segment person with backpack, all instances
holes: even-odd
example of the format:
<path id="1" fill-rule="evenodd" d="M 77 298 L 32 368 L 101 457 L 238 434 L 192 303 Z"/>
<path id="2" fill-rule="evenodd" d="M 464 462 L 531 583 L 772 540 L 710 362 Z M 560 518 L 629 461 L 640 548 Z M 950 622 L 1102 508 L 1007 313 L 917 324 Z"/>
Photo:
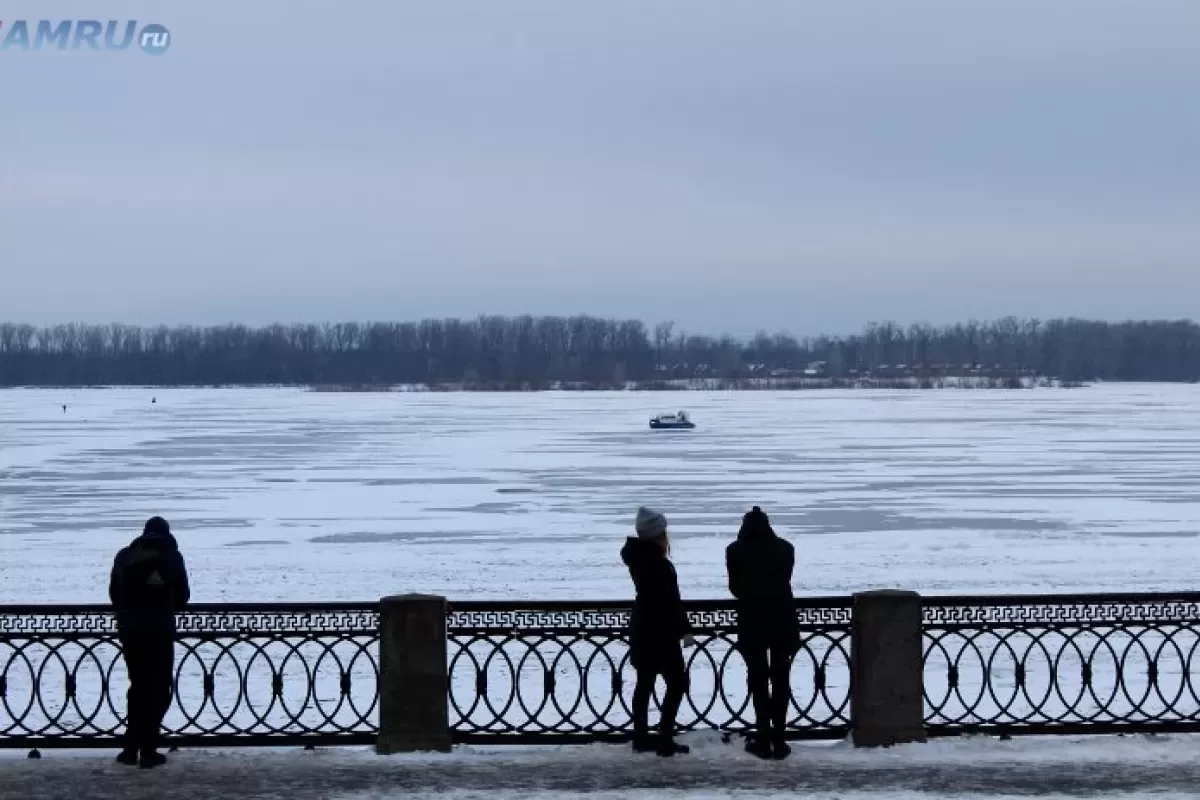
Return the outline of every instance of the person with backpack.
<path id="1" fill-rule="evenodd" d="M 683 644 L 691 644 L 691 627 L 681 599 L 676 572 L 669 558 L 670 546 L 665 515 L 642 506 L 638 511 L 635 522 L 636 536 L 628 538 L 621 551 L 621 558 L 629 570 L 636 593 L 630 620 L 630 660 L 637 674 L 631 709 L 634 734 L 633 747 L 636 753 L 653 751 L 664 757 L 687 754 L 690 748 L 674 741 L 676 716 L 688 687 L 687 668 L 682 650 Z M 658 738 L 651 738 L 648 725 L 649 704 L 658 675 L 664 678 L 666 689 L 662 702 Z"/>
<path id="2" fill-rule="evenodd" d="M 146 522 L 143 533 L 116 554 L 110 578 L 109 594 L 115 613 L 119 640 L 129 679 L 127 698 L 127 726 L 123 749 L 116 759 L 123 764 L 152 768 L 166 763 L 166 757 L 157 752 L 162 721 L 170 705 L 174 667 L 175 613 L 187 606 L 190 599 L 190 589 L 184 561 L 166 520 L 156 516 Z"/>
<path id="3" fill-rule="evenodd" d="M 737 539 L 726 548 L 726 561 L 730 592 L 736 598 L 738 646 L 747 668 L 747 678 L 755 712 L 755 733 L 747 744 L 747 751 L 761 758 L 784 759 L 791 753 L 785 735 L 790 696 L 790 663 L 801 645 L 799 626 L 791 584 L 795 556 L 793 546 L 775 533 L 766 514 L 757 505 L 744 516 Z"/>

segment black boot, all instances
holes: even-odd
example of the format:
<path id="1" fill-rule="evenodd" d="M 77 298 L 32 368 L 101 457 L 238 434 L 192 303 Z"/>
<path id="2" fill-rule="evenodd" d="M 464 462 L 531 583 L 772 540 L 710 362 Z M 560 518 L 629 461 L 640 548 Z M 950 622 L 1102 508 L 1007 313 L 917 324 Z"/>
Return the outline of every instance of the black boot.
<path id="1" fill-rule="evenodd" d="M 144 750 L 140 752 L 139 765 L 141 769 L 149 769 L 164 765 L 167 761 L 166 757 L 155 750 Z"/>
<path id="2" fill-rule="evenodd" d="M 757 713 L 756 718 L 756 726 L 754 732 L 748 735 L 748 740 L 745 748 L 747 752 L 759 758 L 766 759 L 772 758 L 772 729 L 770 717 L 765 713 Z"/>
<path id="3" fill-rule="evenodd" d="M 646 720 L 646 716 L 639 714 L 634 714 L 634 753 L 652 753 L 659 748 L 659 740 L 654 736 L 650 735 L 649 725 Z"/>
<path id="4" fill-rule="evenodd" d="M 632 743 L 632 748 L 635 753 L 645 753 L 657 751 L 658 743 L 656 738 L 652 737 L 645 733 L 635 733 Z"/>
<path id="5" fill-rule="evenodd" d="M 759 758 L 764 759 L 768 759 L 772 758 L 772 749 L 769 741 L 759 736 L 748 737 L 745 747 L 746 752 Z"/>
<path id="6" fill-rule="evenodd" d="M 690 753 L 690 748 L 686 745 L 678 744 L 672 737 L 663 735 L 659 739 L 658 746 L 656 752 L 659 757 L 672 757 L 676 755 L 686 755 Z"/>
<path id="7" fill-rule="evenodd" d="M 120 752 L 116 759 L 118 763 L 128 766 L 137 766 L 139 762 L 139 756 L 137 750 L 126 748 Z"/>
<path id="8" fill-rule="evenodd" d="M 633 734 L 632 747 L 635 753 L 643 753 L 652 752 L 657 749 L 657 738 L 649 733 L 648 719 L 646 713 L 635 711 L 632 720 Z"/>
<path id="9" fill-rule="evenodd" d="M 772 717 L 771 721 L 772 729 L 771 743 L 774 760 L 784 760 L 792 751 L 785 739 L 787 724 L 788 707 L 789 699 L 788 695 L 775 695 L 773 699 Z"/>

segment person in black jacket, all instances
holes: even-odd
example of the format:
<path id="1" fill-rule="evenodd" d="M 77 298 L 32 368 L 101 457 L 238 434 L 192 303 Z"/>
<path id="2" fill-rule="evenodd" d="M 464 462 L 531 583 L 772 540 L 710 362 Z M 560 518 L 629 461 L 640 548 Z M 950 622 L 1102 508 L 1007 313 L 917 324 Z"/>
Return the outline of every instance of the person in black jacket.
<path id="1" fill-rule="evenodd" d="M 726 561 L 730 591 L 736 599 L 739 650 L 746 664 L 748 681 L 756 716 L 756 734 L 747 744 L 748 751 L 762 758 L 786 758 L 791 751 L 784 738 L 790 697 L 790 665 L 800 645 L 799 624 L 791 586 L 794 558 L 794 546 L 775 534 L 766 515 L 757 505 L 744 517 L 737 539 L 726 548 Z"/>
<path id="2" fill-rule="evenodd" d="M 166 757 L 157 752 L 161 724 L 170 704 L 174 665 L 175 613 L 190 601 L 190 589 L 184 561 L 166 520 L 156 516 L 147 521 L 142 535 L 116 554 L 110 578 L 109 594 L 115 613 L 119 638 L 130 684 L 127 696 L 127 725 L 124 747 L 118 758 L 119 763 L 151 768 L 165 763 Z"/>
<path id="3" fill-rule="evenodd" d="M 689 753 L 689 748 L 674 741 L 676 716 L 688 686 L 687 670 L 682 649 L 683 640 L 691 641 L 689 621 L 680 596 L 676 572 L 669 558 L 670 547 L 665 516 L 642 506 L 636 516 L 636 537 L 629 537 L 621 551 L 622 560 L 629 569 L 636 591 L 630 622 L 630 660 L 638 675 L 632 701 L 634 737 L 633 747 L 636 752 L 654 751 L 664 757 Z M 658 675 L 663 676 L 667 688 L 662 701 L 658 738 L 651 738 L 648 726 L 649 703 Z"/>

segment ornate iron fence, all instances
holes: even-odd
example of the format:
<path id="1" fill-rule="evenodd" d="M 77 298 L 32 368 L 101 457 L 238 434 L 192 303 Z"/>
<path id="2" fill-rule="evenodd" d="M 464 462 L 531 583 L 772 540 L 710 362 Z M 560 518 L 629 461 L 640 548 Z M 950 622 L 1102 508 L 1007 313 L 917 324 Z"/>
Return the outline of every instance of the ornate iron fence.
<path id="1" fill-rule="evenodd" d="M 924 598 L 923 605 L 925 721 L 928 734 L 1200 731 L 1200 696 L 1191 676 L 1200 651 L 1200 594 Z M 168 741 L 178 745 L 373 743 L 378 731 L 379 618 L 376 603 L 206 605 L 180 613 L 173 703 L 164 724 Z M 581 742 L 625 739 L 630 733 L 629 703 L 634 682 L 624 633 L 630 606 L 623 602 L 466 602 L 451 604 L 447 628 L 448 698 L 452 735 L 455 742 Z M 111 613 L 106 607 L 0 607 L 0 747 L 111 746 L 123 730 L 125 674 Z M 796 602 L 805 641 L 793 664 L 789 735 L 794 738 L 841 738 L 850 731 L 852 600 L 848 598 L 813 598 Z M 687 602 L 696 632 L 696 647 L 687 652 L 691 685 L 678 720 L 684 730 L 742 731 L 752 721 L 744 665 L 735 648 L 735 615 L 728 601 Z"/>
<path id="2" fill-rule="evenodd" d="M 179 745 L 371 743 L 378 732 L 378 614 L 374 604 L 196 606 L 179 615 L 174 699 L 164 724 L 167 741 Z M 453 604 L 448 624 L 450 722 L 454 741 L 531 742 L 617 740 L 630 733 L 629 701 L 633 683 L 625 636 L 629 603 L 535 603 L 471 602 Z M 111 612 L 99 607 L 0 607 L 0 747 L 110 746 L 123 730 L 125 673 Z M 848 732 L 850 601 L 837 598 L 799 601 L 798 608 L 806 642 L 793 665 L 791 734 L 798 738 L 840 738 Z M 696 649 L 689 651 L 690 689 L 679 718 L 684 729 L 713 728 L 733 732 L 746 728 L 748 701 L 743 663 L 733 646 L 735 617 L 728 602 L 689 602 L 688 608 L 696 628 Z"/>
<path id="3" fill-rule="evenodd" d="M 629 603 L 480 603 L 453 603 L 448 627 L 451 725 L 456 741 L 493 741 L 535 742 L 624 739 L 632 732 L 629 705 L 634 683 L 624 631 L 629 614 Z M 849 730 L 850 690 L 850 598 L 822 598 L 797 601 L 804 643 L 792 666 L 792 705 L 788 733 L 795 738 L 843 738 Z M 734 647 L 736 616 L 729 602 L 704 601 L 686 603 L 695 631 L 696 648 L 687 651 L 690 685 L 677 721 L 683 730 L 711 729 L 737 733 L 748 727 L 749 700 L 743 661 Z"/>
<path id="4" fill-rule="evenodd" d="M 374 604 L 315 604 L 198 605 L 178 615 L 179 634 L 175 651 L 174 699 L 163 724 L 166 740 L 175 745 L 373 743 L 377 730 L 378 616 Z M 0 607 L 0 747 L 111 746 L 124 729 L 126 675 L 111 613 L 106 607 L 20 607 Z"/>
<path id="5" fill-rule="evenodd" d="M 924 598 L 923 605 L 926 728 L 931 735 L 985 732 L 1006 734 L 1200 731 L 1200 700 L 1192 676 L 1200 645 L 1200 593 L 1178 594 L 1051 595 L 1039 596 Z"/>

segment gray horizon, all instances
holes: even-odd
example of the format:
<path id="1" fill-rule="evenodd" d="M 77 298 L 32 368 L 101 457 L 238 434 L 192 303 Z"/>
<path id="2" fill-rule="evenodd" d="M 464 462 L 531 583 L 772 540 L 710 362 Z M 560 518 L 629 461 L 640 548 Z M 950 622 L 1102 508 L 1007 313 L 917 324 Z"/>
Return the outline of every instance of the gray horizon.
<path id="1" fill-rule="evenodd" d="M 711 0 L 619 0 L 585 5 L 536 0 L 355 3 L 349 15 L 329 2 L 262 0 L 247 8 L 228 3 L 167 7 L 144 2 L 42 4 L 19 0 L 0 11 L 0 42 L 16 19 L 134 19 L 167 25 L 173 40 L 166 54 L 0 50 L 0 68 L 8 79 L 0 134 L 0 320 L 207 324 L 581 313 L 675 323 L 697 333 L 852 333 L 871 320 L 945 322 L 1003 317 L 1190 318 L 1200 278 L 1200 47 L 1200 4 L 1183 0 L 983 1 L 760 0 L 751 5 Z"/>

